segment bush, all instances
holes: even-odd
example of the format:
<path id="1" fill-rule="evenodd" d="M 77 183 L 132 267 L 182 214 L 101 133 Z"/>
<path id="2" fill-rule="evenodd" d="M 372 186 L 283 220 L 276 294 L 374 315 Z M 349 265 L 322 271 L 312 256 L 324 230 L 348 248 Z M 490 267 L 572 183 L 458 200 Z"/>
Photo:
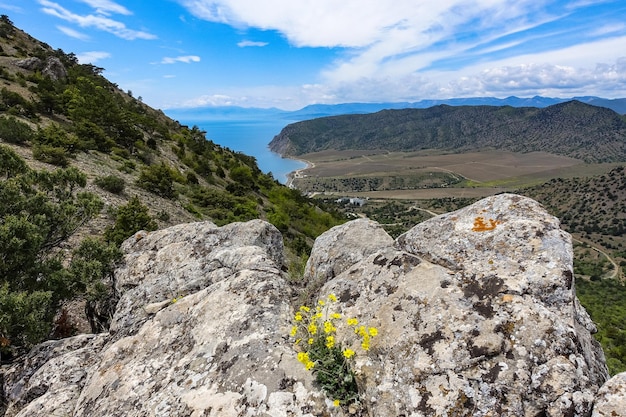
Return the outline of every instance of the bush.
<path id="1" fill-rule="evenodd" d="M 105 230 L 104 236 L 106 241 L 118 245 L 138 231 L 143 230 L 151 231 L 156 230 L 157 225 L 150 215 L 146 206 L 142 204 L 137 196 L 133 196 L 127 204 L 122 206 L 117 209 L 115 225 Z"/>
<path id="2" fill-rule="evenodd" d="M 120 194 L 124 191 L 125 187 L 125 182 L 123 178 L 113 175 L 103 177 L 99 177 L 94 180 L 94 183 L 101 188 L 109 192 L 116 194 Z"/>
<path id="3" fill-rule="evenodd" d="M 18 120 L 14 117 L 0 117 L 0 139 L 1 139 L 9 143 L 20 144 L 31 141 L 34 137 L 34 133 L 30 126 L 25 123 Z"/>
<path id="4" fill-rule="evenodd" d="M 51 146 L 45 145 L 35 145 L 32 149 L 32 153 L 34 158 L 40 161 L 51 164 L 57 166 L 65 167 L 69 165 L 68 155 L 65 149 L 58 147 Z"/>
<path id="5" fill-rule="evenodd" d="M 172 199 L 176 197 L 176 193 L 173 187 L 174 175 L 171 168 L 162 161 L 160 164 L 151 166 L 142 170 L 139 178 L 136 183 L 141 187 L 161 197 Z"/>

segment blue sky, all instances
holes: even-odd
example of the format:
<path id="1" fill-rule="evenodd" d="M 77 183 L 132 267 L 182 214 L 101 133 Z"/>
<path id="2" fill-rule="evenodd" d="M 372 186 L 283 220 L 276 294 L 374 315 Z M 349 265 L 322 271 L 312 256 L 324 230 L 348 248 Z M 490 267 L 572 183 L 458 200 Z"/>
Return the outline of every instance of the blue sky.
<path id="1" fill-rule="evenodd" d="M 424 99 L 485 96 L 535 96 L 566 97 L 593 95 L 608 98 L 626 97 L 626 1 L 620 0 L 257 0 L 0 0 L 0 13 L 8 15 L 15 25 L 55 48 L 75 53 L 81 62 L 103 67 L 107 78 L 153 107 L 164 108 L 234 105 L 248 107 L 275 107 L 291 110 L 315 103 L 417 101 Z"/>

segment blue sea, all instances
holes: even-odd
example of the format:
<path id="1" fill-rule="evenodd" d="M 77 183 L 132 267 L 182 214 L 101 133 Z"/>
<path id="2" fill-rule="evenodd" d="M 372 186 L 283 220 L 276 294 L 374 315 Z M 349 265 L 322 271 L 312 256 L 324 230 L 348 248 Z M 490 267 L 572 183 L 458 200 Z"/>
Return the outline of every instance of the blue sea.
<path id="1" fill-rule="evenodd" d="M 206 137 L 215 143 L 233 150 L 255 157 L 259 168 L 266 173 L 271 172 L 274 178 L 283 184 L 287 183 L 287 175 L 291 172 L 306 167 L 305 162 L 284 158 L 277 154 L 270 151 L 268 147 L 269 142 L 291 121 L 270 119 L 264 120 L 251 119 L 245 120 L 186 120 L 178 118 L 179 122 L 190 127 L 195 125 L 206 132 Z"/>

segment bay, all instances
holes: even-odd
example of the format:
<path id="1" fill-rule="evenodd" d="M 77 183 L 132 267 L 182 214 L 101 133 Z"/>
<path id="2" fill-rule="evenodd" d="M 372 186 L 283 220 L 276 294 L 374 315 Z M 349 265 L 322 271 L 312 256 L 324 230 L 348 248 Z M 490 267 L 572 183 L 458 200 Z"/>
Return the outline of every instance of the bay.
<path id="1" fill-rule="evenodd" d="M 306 167 L 306 162 L 282 157 L 269 149 L 269 143 L 290 121 L 282 119 L 269 118 L 264 120 L 256 119 L 196 120 L 186 120 L 178 118 L 179 122 L 190 127 L 197 126 L 206 133 L 208 139 L 219 145 L 256 158 L 259 168 L 265 173 L 272 173 L 273 177 L 284 185 L 287 181 L 287 175 L 292 172 Z"/>

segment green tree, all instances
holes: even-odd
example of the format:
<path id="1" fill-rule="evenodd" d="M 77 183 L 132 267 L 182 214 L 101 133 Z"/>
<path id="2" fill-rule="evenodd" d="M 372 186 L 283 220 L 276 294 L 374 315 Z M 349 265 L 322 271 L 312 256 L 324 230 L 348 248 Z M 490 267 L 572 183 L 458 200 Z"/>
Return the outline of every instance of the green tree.
<path id="1" fill-rule="evenodd" d="M 52 324 L 52 318 L 60 301 L 73 296 L 77 290 L 74 274 L 64 266 L 58 247 L 71 236 L 83 225 L 101 211 L 103 204 L 95 195 L 78 191 L 86 185 L 86 176 L 74 168 L 56 170 L 51 172 L 30 170 L 14 151 L 4 146 L 0 146 L 0 166 L 5 179 L 0 184 L 0 355 L 13 354 L 42 340 L 48 335 Z"/>
<path id="2" fill-rule="evenodd" d="M 119 245 L 125 240 L 138 231 L 143 230 L 151 231 L 156 230 L 157 226 L 156 222 L 152 218 L 149 214 L 147 206 L 143 205 L 137 196 L 133 196 L 127 204 L 122 206 L 117 209 L 116 218 L 114 226 L 110 227 L 105 230 L 104 236 L 106 241 Z"/>
<path id="3" fill-rule="evenodd" d="M 141 187 L 159 196 L 166 198 L 176 198 L 176 193 L 173 187 L 174 175 L 171 168 L 163 162 L 159 164 L 151 165 L 141 171 L 137 184 Z"/>

